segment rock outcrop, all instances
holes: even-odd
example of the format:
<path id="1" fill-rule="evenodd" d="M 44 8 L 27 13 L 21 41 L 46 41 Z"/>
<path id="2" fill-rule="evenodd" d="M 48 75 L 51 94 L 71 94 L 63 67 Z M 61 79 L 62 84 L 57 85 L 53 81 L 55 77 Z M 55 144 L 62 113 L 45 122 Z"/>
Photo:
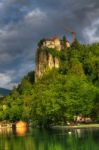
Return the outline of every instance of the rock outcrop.
<path id="1" fill-rule="evenodd" d="M 45 72 L 46 74 L 47 70 L 51 70 L 53 68 L 59 68 L 59 62 L 60 62 L 58 58 L 57 57 L 53 57 L 50 53 L 45 51 L 42 51 L 37 54 L 36 63 L 35 78 L 36 80 L 42 77 Z"/>
<path id="2" fill-rule="evenodd" d="M 59 68 L 60 61 L 57 57 L 51 56 L 53 55 L 49 52 L 45 50 L 48 49 L 53 49 L 53 51 L 60 51 L 65 48 L 69 48 L 70 46 L 69 40 L 68 42 L 65 38 L 65 40 L 61 40 L 59 37 L 55 37 L 53 38 L 47 39 L 43 39 L 40 41 L 38 47 L 39 45 L 38 51 L 36 57 L 36 65 L 35 74 L 35 78 L 36 80 L 42 77 L 45 72 L 47 72 L 47 70 L 54 68 Z"/>

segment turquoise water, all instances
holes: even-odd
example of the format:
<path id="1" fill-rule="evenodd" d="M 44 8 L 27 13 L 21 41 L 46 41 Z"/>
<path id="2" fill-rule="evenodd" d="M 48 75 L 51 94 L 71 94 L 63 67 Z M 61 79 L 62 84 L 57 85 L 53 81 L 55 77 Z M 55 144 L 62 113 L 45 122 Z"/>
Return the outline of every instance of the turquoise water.
<path id="1" fill-rule="evenodd" d="M 30 128 L 24 135 L 17 133 L 14 130 L 14 133 L 11 129 L 9 130 L 0 130 L 0 150 L 99 150 L 99 130 L 97 129 L 85 129 L 87 130 L 81 129 L 63 130 L 48 130 L 32 129 Z"/>

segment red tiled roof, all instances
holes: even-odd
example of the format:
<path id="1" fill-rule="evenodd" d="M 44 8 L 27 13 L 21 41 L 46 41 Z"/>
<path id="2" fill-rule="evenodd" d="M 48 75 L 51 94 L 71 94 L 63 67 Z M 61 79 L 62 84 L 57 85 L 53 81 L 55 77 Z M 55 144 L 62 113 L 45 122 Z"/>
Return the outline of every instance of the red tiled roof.
<path id="1" fill-rule="evenodd" d="M 46 41 L 53 41 L 57 39 L 61 40 L 60 39 L 58 36 L 54 36 L 56 37 L 49 38 L 45 38 Z"/>
<path id="2" fill-rule="evenodd" d="M 59 40 L 61 39 L 57 36 L 53 37 L 52 40 L 54 40 L 59 39 Z"/>
<path id="3" fill-rule="evenodd" d="M 66 42 L 70 43 L 67 39 Z"/>

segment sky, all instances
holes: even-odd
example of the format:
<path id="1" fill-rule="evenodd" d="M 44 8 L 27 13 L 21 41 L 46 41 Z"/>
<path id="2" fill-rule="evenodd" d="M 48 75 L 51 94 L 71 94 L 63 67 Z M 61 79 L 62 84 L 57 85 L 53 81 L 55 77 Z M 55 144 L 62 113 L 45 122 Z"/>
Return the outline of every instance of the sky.
<path id="1" fill-rule="evenodd" d="M 42 38 L 56 36 L 61 36 L 65 35 L 67 30 L 70 30 L 76 32 L 76 36 L 79 40 L 80 42 L 85 43 L 91 43 L 98 42 L 99 40 L 99 0 L 0 0 L 0 87 L 11 89 L 19 83 L 24 75 L 25 75 L 30 71 L 34 70 L 35 68 L 35 57 L 37 45 L 38 41 Z"/>

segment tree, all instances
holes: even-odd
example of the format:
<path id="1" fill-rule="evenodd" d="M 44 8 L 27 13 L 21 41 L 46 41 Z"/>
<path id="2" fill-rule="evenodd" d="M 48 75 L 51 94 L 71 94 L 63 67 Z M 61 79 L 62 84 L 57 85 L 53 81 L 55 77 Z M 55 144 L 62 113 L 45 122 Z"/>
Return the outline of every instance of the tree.
<path id="1" fill-rule="evenodd" d="M 72 48 L 79 48 L 80 44 L 78 40 L 77 39 L 76 37 L 74 41 L 72 44 Z"/>
<path id="2" fill-rule="evenodd" d="M 63 46 L 65 50 L 66 48 L 66 42 L 67 40 L 65 34 L 63 37 Z"/>

